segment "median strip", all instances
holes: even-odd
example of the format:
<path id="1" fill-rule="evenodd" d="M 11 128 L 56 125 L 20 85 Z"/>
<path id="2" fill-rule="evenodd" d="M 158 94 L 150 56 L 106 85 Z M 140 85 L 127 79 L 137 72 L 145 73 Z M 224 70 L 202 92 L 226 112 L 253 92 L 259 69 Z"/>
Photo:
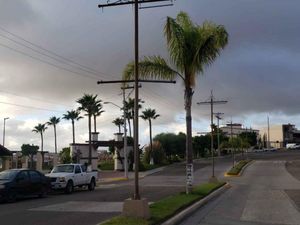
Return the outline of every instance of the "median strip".
<path id="1" fill-rule="evenodd" d="M 249 163 L 253 160 L 242 160 L 240 161 L 226 173 L 225 174 L 226 177 L 235 176 L 241 176 L 242 173 L 244 168 L 248 165 L 249 165 Z"/>
<path id="2" fill-rule="evenodd" d="M 223 182 L 218 182 L 216 183 L 206 183 L 195 187 L 191 194 L 180 193 L 165 198 L 150 205 L 150 211 L 151 217 L 147 220 L 133 218 L 122 216 L 118 216 L 111 219 L 100 224 L 103 225 L 116 225 L 120 224 L 125 225 L 137 225 L 135 224 L 144 225 L 152 225 L 161 224 L 171 218 L 180 213 L 187 208 L 200 200 L 204 199 L 218 189 L 222 187 L 227 183 Z M 166 224 L 172 224 L 172 222 L 168 223 Z M 177 220 L 182 219 L 181 217 Z M 205 204 L 206 202 L 201 203 Z"/>

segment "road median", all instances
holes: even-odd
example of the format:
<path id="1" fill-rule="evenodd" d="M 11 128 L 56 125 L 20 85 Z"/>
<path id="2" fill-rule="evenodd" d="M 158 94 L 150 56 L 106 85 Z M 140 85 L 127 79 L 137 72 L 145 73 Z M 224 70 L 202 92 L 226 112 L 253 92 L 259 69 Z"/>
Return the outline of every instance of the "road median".
<path id="1" fill-rule="evenodd" d="M 115 225 L 119 224 L 134 225 L 138 224 L 143 225 L 154 225 L 161 224 L 168 225 L 175 224 L 179 222 L 192 213 L 197 209 L 205 204 L 210 200 L 225 191 L 229 186 L 226 182 L 219 182 L 217 183 L 206 183 L 195 187 L 191 194 L 179 193 L 165 198 L 150 205 L 150 211 L 151 215 L 150 219 L 146 220 L 126 217 L 124 216 L 118 216 L 111 219 L 100 224 L 103 225 Z"/>
<path id="2" fill-rule="evenodd" d="M 254 161 L 251 160 L 242 160 L 240 161 L 233 167 L 227 172 L 226 172 L 224 176 L 227 177 L 237 177 L 241 176 L 246 168 L 247 167 Z"/>

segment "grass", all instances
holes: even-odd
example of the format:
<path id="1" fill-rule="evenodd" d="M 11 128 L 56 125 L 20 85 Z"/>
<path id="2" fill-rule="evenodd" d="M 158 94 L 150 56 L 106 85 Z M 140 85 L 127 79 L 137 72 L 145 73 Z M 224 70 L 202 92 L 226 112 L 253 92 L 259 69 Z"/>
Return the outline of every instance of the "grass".
<path id="1" fill-rule="evenodd" d="M 155 225 L 160 224 L 175 215 L 179 212 L 191 205 L 195 202 L 203 198 L 212 192 L 225 184 L 224 182 L 219 182 L 217 183 L 207 183 L 197 186 L 193 189 L 192 193 L 187 195 L 184 193 L 180 193 L 165 198 L 150 205 L 150 212 L 151 216 L 149 220 L 145 220 L 127 217 L 122 216 L 118 216 L 102 224 L 105 225 L 116 225 L 120 224 L 125 225 Z"/>
<path id="2" fill-rule="evenodd" d="M 240 161 L 233 167 L 227 172 L 227 175 L 238 175 L 244 166 L 252 160 L 242 160 Z"/>
<path id="3" fill-rule="evenodd" d="M 112 161 L 106 161 L 102 162 L 98 164 L 98 168 L 102 170 L 114 170 L 114 162 Z"/>

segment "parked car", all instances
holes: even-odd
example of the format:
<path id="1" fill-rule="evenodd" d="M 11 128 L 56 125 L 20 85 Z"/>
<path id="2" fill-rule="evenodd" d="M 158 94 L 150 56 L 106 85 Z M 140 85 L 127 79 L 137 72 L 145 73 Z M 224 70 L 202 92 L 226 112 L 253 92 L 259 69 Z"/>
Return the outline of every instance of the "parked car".
<path id="1" fill-rule="evenodd" d="M 96 185 L 96 181 L 98 177 L 98 172 L 96 171 L 87 172 L 86 166 L 79 164 L 62 164 L 56 166 L 52 169 L 51 173 L 47 174 L 46 176 L 50 177 L 51 181 L 51 185 L 52 189 L 57 190 L 64 190 L 66 194 L 67 193 L 69 194 L 73 192 L 74 191 L 74 187 L 80 187 L 87 186 L 90 191 L 94 190 Z"/>
<path id="2" fill-rule="evenodd" d="M 9 202 L 14 202 L 20 197 L 36 195 L 40 197 L 45 197 L 50 189 L 50 180 L 41 173 L 35 170 L 27 169 L 10 169 L 12 170 L 7 170 L 0 172 L 0 199 Z"/>

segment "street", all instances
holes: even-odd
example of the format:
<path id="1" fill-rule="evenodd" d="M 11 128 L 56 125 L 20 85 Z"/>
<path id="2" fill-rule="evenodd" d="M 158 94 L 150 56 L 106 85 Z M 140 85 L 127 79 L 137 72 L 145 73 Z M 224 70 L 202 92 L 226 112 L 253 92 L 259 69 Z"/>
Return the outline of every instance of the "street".
<path id="1" fill-rule="evenodd" d="M 232 161 L 230 157 L 217 158 L 215 172 L 220 179 L 228 180 L 232 186 L 227 192 L 198 211 L 195 216 L 191 217 L 192 222 L 186 221 L 182 224 L 243 224 L 254 224 L 264 223 L 265 214 L 260 214 L 261 209 L 269 208 L 271 210 L 278 210 L 282 207 L 289 210 L 290 220 L 283 220 L 282 215 L 274 218 L 271 222 L 276 224 L 276 220 L 282 223 L 278 224 L 295 224 L 296 219 L 300 220 L 299 213 L 291 203 L 283 190 L 295 190 L 300 189 L 300 182 L 286 171 L 285 166 L 285 161 L 300 159 L 300 152 L 274 153 L 261 153 L 249 154 L 248 156 L 257 160 L 254 164 L 249 166 L 242 177 L 232 178 L 224 178 L 224 174 L 231 166 Z M 53 225 L 51 224 L 93 225 L 119 214 L 122 210 L 123 201 L 131 196 L 133 191 L 133 180 L 107 183 L 100 185 L 93 193 L 85 190 L 79 190 L 69 196 L 62 193 L 54 193 L 45 198 L 33 198 L 21 200 L 15 203 L 10 204 L 0 203 L 0 212 L 1 224 L 14 225 Z M 172 194 L 185 190 L 185 165 L 182 163 L 168 166 L 164 170 L 140 179 L 140 186 L 141 196 L 147 198 L 151 203 Z M 194 170 L 195 168 L 194 179 L 195 184 L 207 182 L 212 172 L 210 160 L 195 160 Z M 276 205 L 279 207 L 271 208 L 270 206 Z M 295 193 L 290 193 L 291 196 L 295 196 Z M 229 221 L 233 223 L 226 223 Z"/>

